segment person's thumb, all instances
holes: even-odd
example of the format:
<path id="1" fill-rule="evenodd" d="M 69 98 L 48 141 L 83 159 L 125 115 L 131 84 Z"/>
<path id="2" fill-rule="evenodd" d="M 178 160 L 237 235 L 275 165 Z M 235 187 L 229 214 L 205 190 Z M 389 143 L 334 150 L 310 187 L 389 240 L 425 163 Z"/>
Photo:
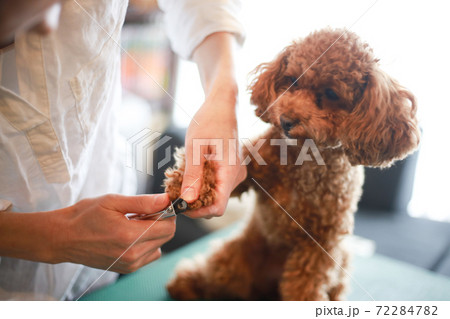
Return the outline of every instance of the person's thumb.
<path id="1" fill-rule="evenodd" d="M 160 194 L 143 195 L 131 196 L 127 196 L 116 194 L 105 195 L 103 198 L 103 204 L 106 208 L 126 214 L 128 213 L 147 214 L 157 212 L 166 208 L 170 203 L 169 196 L 165 193 Z"/>
<path id="2" fill-rule="evenodd" d="M 202 182 L 203 172 L 203 167 L 204 159 L 202 155 L 200 155 L 201 159 L 196 160 L 192 158 L 192 152 L 188 152 L 188 150 L 186 150 L 185 172 L 184 172 L 182 185 L 180 197 L 186 201 L 186 202 L 191 203 L 197 199 L 198 199 Z"/>

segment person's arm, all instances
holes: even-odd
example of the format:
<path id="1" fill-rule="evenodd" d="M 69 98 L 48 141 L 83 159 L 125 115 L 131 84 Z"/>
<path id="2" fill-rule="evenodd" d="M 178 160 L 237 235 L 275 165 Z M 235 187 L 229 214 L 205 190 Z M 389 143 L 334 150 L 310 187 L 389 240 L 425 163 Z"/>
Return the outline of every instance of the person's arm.
<path id="1" fill-rule="evenodd" d="M 186 166 L 182 188 L 182 196 L 186 201 L 191 202 L 198 198 L 203 174 L 202 165 L 195 165 L 194 139 L 202 139 L 201 154 L 207 154 L 213 151 L 215 143 L 214 139 L 221 139 L 223 143 L 223 159 L 217 161 L 216 191 L 217 195 L 215 204 L 187 214 L 193 218 L 204 217 L 221 216 L 225 209 L 231 192 L 245 177 L 246 172 L 245 167 L 240 165 L 238 145 L 230 146 L 229 140 L 238 140 L 236 110 L 238 90 L 234 69 L 234 54 L 235 38 L 232 34 L 225 32 L 218 32 L 210 35 L 196 48 L 193 54 L 193 61 L 197 63 L 205 95 L 205 101 L 190 123 L 185 140 L 186 150 Z M 236 158 L 235 163 L 229 161 L 230 158 Z M 209 139 L 211 147 L 207 147 Z M 205 159 L 201 155 L 200 162 Z"/>
<path id="2" fill-rule="evenodd" d="M 54 4 L 62 0 L 0 0 L 0 48 L 4 46 L 12 41 L 16 32 L 20 30 L 24 30 L 39 25 L 38 30 L 43 33 L 49 32 L 42 23 L 42 21 L 47 10 Z"/>
<path id="3" fill-rule="evenodd" d="M 237 44 L 241 45 L 245 37 L 245 30 L 239 18 L 241 0 L 210 0 L 206 1 L 190 0 L 158 0 L 158 4 L 165 16 L 164 20 L 167 34 L 170 40 L 172 49 L 182 58 L 192 60 L 197 64 L 205 93 L 205 101 L 193 118 L 189 126 L 185 142 L 186 150 L 186 168 L 182 188 L 183 193 L 193 183 L 191 191 L 180 195 L 184 199 L 191 202 L 198 197 L 203 173 L 201 165 L 194 165 L 193 158 L 194 139 L 202 139 L 202 144 L 206 144 L 200 149 L 204 153 L 211 153 L 217 140 L 221 140 L 224 146 L 223 161 L 216 161 L 217 172 L 216 177 L 216 202 L 212 207 L 199 209 L 186 214 L 192 217 L 209 217 L 222 215 L 224 211 L 231 191 L 246 175 L 245 167 L 239 165 L 238 153 L 239 149 L 237 143 L 229 146 L 229 141 L 238 138 L 237 131 L 236 108 L 238 91 L 234 71 L 234 49 Z M 237 164 L 228 163 L 229 158 L 236 159 Z"/>
<path id="4" fill-rule="evenodd" d="M 121 258 L 109 270 L 121 273 L 132 272 L 160 257 L 161 253 L 160 247 L 174 236 L 175 228 L 175 218 L 160 220 L 128 220 L 124 215 L 128 213 L 138 213 L 147 214 L 162 210 L 169 205 L 169 198 L 166 194 L 136 196 L 106 195 L 102 197 L 83 200 L 72 206 L 54 211 L 30 213 L 0 212 L 0 256 L 10 257 L 48 263 L 72 262 L 106 270 L 123 254 Z"/>
<path id="5" fill-rule="evenodd" d="M 235 74 L 235 48 L 236 44 L 235 37 L 231 34 L 227 32 L 216 32 L 205 38 L 193 52 L 193 60 L 197 65 L 205 94 L 207 99 L 215 96 L 219 94 L 229 100 L 228 109 L 232 110 L 234 115 L 237 99 L 238 89 Z"/>

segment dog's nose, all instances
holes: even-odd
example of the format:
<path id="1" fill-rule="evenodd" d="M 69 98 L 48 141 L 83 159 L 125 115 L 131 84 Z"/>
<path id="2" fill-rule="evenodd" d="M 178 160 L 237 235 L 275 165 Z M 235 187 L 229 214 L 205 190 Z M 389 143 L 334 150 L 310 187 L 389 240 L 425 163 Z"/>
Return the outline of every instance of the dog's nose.
<path id="1" fill-rule="evenodd" d="M 280 123 L 283 130 L 287 133 L 297 124 L 298 124 L 298 119 L 297 121 L 295 120 L 290 119 L 284 115 L 281 115 L 280 118 Z"/>

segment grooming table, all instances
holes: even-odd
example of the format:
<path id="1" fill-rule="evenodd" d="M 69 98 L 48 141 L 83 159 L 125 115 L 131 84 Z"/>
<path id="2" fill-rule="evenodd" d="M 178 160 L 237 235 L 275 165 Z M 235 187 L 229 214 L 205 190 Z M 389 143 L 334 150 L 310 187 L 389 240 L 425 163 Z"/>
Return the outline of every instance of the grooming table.
<path id="1" fill-rule="evenodd" d="M 376 300 L 450 300 L 450 278 L 388 258 L 376 254 L 370 257 L 353 256 L 352 268 L 350 272 L 354 280 L 350 280 L 351 289 L 347 296 L 347 300 L 371 300 L 367 293 L 358 286 L 363 287 Z M 165 288 L 166 283 L 173 275 L 175 266 L 181 259 L 192 257 L 197 254 L 207 252 L 209 248 L 209 241 L 226 237 L 239 229 L 240 225 L 234 225 L 206 236 L 162 257 L 158 260 L 132 274 L 120 278 L 116 283 L 84 296 L 81 300 L 89 301 L 112 300 L 171 300 Z"/>

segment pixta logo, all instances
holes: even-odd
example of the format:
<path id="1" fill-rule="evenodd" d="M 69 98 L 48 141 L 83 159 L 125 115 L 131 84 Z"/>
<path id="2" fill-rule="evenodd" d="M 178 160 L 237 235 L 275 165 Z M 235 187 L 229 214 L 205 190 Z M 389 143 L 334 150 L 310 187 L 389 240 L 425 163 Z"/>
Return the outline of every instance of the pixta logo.
<path id="1" fill-rule="evenodd" d="M 164 158 L 157 163 L 157 169 L 159 169 L 169 162 L 172 154 L 170 145 L 164 145 L 173 138 L 166 136 L 162 136 L 163 134 L 159 132 L 153 131 L 147 128 L 146 128 L 127 139 L 126 160 L 126 166 L 137 170 L 143 173 L 150 175 L 154 175 L 153 166 L 154 168 L 153 161 L 155 151 L 162 147 L 165 147 L 164 152 Z"/>

